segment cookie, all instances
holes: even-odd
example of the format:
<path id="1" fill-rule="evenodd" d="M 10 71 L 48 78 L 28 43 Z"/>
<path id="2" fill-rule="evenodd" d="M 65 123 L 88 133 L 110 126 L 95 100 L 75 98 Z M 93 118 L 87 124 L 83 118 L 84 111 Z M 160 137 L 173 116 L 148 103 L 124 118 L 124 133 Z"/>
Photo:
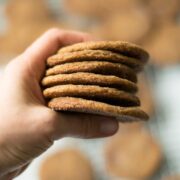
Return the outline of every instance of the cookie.
<path id="1" fill-rule="evenodd" d="M 63 97 L 59 97 L 61 98 L 55 98 L 50 100 L 48 104 L 49 107 L 57 111 L 61 111 L 78 112 L 92 114 L 96 114 L 106 116 L 113 117 L 120 121 L 121 122 L 129 122 L 142 120 L 145 121 L 148 119 L 148 115 L 144 112 L 138 107 L 123 107 L 111 105 L 104 103 L 90 100 L 86 100 L 81 98 Z"/>
<path id="2" fill-rule="evenodd" d="M 64 53 L 60 53 L 50 57 L 50 58 L 47 59 L 47 64 L 50 68 L 51 67 L 55 65 L 67 63 L 72 62 L 91 61 L 104 61 L 116 63 L 120 63 L 128 66 L 137 71 L 142 69 L 144 62 L 142 62 L 137 59 L 125 56 L 115 53 L 109 51 L 97 50 L 85 50 L 81 51 Z"/>
<path id="3" fill-rule="evenodd" d="M 180 180 L 180 175 L 173 175 L 171 176 L 163 177 L 162 180 Z"/>
<path id="4" fill-rule="evenodd" d="M 152 25 L 151 20 L 151 16 L 142 8 L 136 8 L 138 9 L 134 9 L 126 11 L 119 11 L 118 13 L 114 13 L 99 24 L 92 29 L 92 33 L 96 36 L 107 40 L 118 40 L 136 43 L 141 43 L 148 34 L 150 32 Z M 143 29 L 142 27 L 143 24 Z"/>
<path id="5" fill-rule="evenodd" d="M 43 78 L 42 83 L 43 86 L 46 87 L 58 85 L 68 84 L 85 85 L 96 85 L 104 87 L 111 87 L 116 88 L 122 90 L 124 90 L 128 92 L 132 92 L 132 93 L 137 91 L 137 87 L 135 83 L 132 82 L 125 79 L 120 78 L 115 76 L 110 76 L 102 75 L 91 73 L 83 73 L 79 72 L 81 73 L 64 74 L 60 74 L 46 77 Z"/>
<path id="6" fill-rule="evenodd" d="M 159 145 L 156 141 L 149 133 L 144 130 L 144 131 L 140 130 L 142 131 L 132 131 L 121 133 L 118 134 L 118 135 L 111 138 L 105 148 L 105 158 L 106 168 L 109 174 L 113 175 L 113 176 L 131 179 L 149 179 L 149 177 L 153 175 L 158 169 L 160 165 L 162 157 L 162 154 L 161 149 Z"/>
<path id="7" fill-rule="evenodd" d="M 124 65 L 111 63 L 110 62 L 106 62 L 100 61 L 102 62 L 93 61 L 89 61 L 87 62 L 76 62 L 59 65 L 56 65 L 55 67 L 47 69 L 46 74 L 46 76 L 61 74 L 67 74 L 79 72 L 87 72 L 105 75 L 113 75 L 117 76 L 121 78 L 127 79 L 133 82 L 137 82 L 137 78 L 135 72 L 130 68 Z"/>
<path id="8" fill-rule="evenodd" d="M 151 41 L 147 42 L 145 45 L 145 46 L 151 54 L 152 56 L 152 62 L 156 65 L 160 66 L 164 66 L 173 64 L 177 64 L 179 62 L 180 54 L 180 35 L 179 37 L 180 31 L 180 27 L 174 24 L 167 24 L 160 27 L 159 28 L 154 35 L 154 36 Z"/>
<path id="9" fill-rule="evenodd" d="M 94 174 L 92 166 L 89 160 L 80 150 L 70 148 L 68 149 L 62 149 L 46 158 L 42 163 L 40 167 L 40 173 L 39 171 L 40 179 L 41 180 L 74 180 L 72 179 L 79 180 L 93 180 L 94 178 Z"/>
<path id="10" fill-rule="evenodd" d="M 115 89 L 116 88 L 110 88 L 97 86 L 87 85 L 58 85 L 60 86 L 55 86 L 48 88 L 46 88 L 43 92 L 44 97 L 47 98 L 66 97 L 78 97 L 87 99 L 100 101 L 115 105 L 132 106 L 136 106 L 140 105 L 140 103 L 139 99 L 135 96 L 129 93 Z"/>
<path id="11" fill-rule="evenodd" d="M 36 0 L 27 1 L 21 0 L 9 0 L 6 7 L 6 13 L 9 20 L 13 25 L 19 25 L 24 23 L 28 24 L 29 23 L 39 21 L 37 20 L 45 21 L 51 17 L 51 13 L 49 9 L 48 8 L 48 4 L 43 0 L 36 1 Z"/>
<path id="12" fill-rule="evenodd" d="M 91 41 L 89 42 L 84 42 L 75 44 L 70 46 L 64 47 L 59 50 L 59 53 L 64 52 L 71 52 L 85 50 L 89 49 L 92 50 L 106 50 L 114 52 L 130 57 L 136 58 L 140 60 L 145 62 L 148 60 L 149 56 L 147 52 L 145 50 L 138 46 L 127 42 L 119 41 Z"/>
<path id="13" fill-rule="evenodd" d="M 106 18 L 111 14 L 115 12 L 122 11 L 128 9 L 128 10 L 136 7 L 141 5 L 141 0 L 108 0 L 104 1 L 100 0 L 92 2 L 91 0 L 67 0 L 64 2 L 65 8 L 65 10 L 73 15 L 83 16 L 84 17 L 93 18 L 97 19 L 98 17 L 101 21 L 101 19 Z"/>
<path id="14" fill-rule="evenodd" d="M 151 12 L 154 17 L 153 18 L 160 23 L 170 21 L 175 21 L 176 18 L 179 13 L 179 10 L 180 4 L 179 0 L 151 0 L 147 2 L 147 6 Z"/>

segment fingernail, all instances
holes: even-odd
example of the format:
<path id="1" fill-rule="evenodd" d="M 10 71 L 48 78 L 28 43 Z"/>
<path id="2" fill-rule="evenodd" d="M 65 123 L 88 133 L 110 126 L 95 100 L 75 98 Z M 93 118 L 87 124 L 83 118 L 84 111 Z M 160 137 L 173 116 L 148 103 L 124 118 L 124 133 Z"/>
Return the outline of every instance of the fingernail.
<path id="1" fill-rule="evenodd" d="M 100 128 L 101 133 L 108 135 L 114 134 L 118 129 L 118 125 L 117 121 L 113 120 L 105 120 L 107 121 L 102 121 L 102 125 L 101 123 Z"/>

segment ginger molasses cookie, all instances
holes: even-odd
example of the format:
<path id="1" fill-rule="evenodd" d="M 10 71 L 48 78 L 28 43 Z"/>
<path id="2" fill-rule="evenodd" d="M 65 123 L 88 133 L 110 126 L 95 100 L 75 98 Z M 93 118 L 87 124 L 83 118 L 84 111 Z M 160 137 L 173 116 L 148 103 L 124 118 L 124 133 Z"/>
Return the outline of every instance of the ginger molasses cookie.
<path id="1" fill-rule="evenodd" d="M 50 57 L 50 58 L 47 59 L 47 65 L 51 67 L 55 65 L 67 63 L 72 62 L 91 61 L 104 61 L 116 63 L 120 63 L 128 66 L 137 71 L 142 69 L 144 65 L 144 62 L 143 62 L 138 59 L 134 59 L 136 58 L 129 57 L 115 53 L 109 51 L 101 50 L 81 50 L 83 51 L 71 52 L 63 52 Z"/>
<path id="2" fill-rule="evenodd" d="M 98 114 L 100 115 L 113 117 L 120 121 L 121 122 L 129 122 L 140 121 L 144 121 L 148 120 L 148 115 L 138 107 L 123 107 L 111 105 L 109 104 L 96 101 L 88 100 L 80 98 L 64 97 L 58 97 L 60 98 L 55 98 L 50 100 L 48 104 L 49 107 L 55 110 L 59 111 L 74 112 L 78 112 L 92 114 Z"/>
<path id="3" fill-rule="evenodd" d="M 160 23 L 160 22 L 175 21 L 175 19 L 179 12 L 180 8 L 179 9 L 180 5 L 180 1 L 178 0 L 149 0 L 151 1 L 147 1 L 147 6 L 150 10 L 152 14 L 154 17 L 154 19 Z"/>
<path id="4" fill-rule="evenodd" d="M 145 44 L 146 49 L 150 52 L 152 56 L 152 60 L 154 64 L 161 66 L 169 65 L 171 64 L 175 64 L 179 62 L 180 54 L 180 27 L 174 24 L 166 24 L 162 26 L 161 26 L 158 31 L 157 30 L 155 34 L 151 41 L 147 42 L 146 46 Z"/>
<path id="5" fill-rule="evenodd" d="M 128 93 L 127 92 L 118 90 L 114 88 L 103 87 L 90 85 L 74 85 L 68 84 L 70 85 L 63 85 L 55 86 L 48 88 L 46 88 L 43 92 L 44 97 L 47 98 L 66 97 L 78 97 L 86 99 L 102 101 L 102 102 L 106 102 L 110 104 L 120 105 L 125 106 L 136 106 L 140 105 L 140 101 L 139 100 L 135 95 Z"/>
<path id="6" fill-rule="evenodd" d="M 85 42 L 72 45 L 60 49 L 57 54 L 51 57 L 47 61 L 47 69 L 45 73 L 45 76 L 42 81 L 42 84 L 44 88 L 43 93 L 44 97 L 46 98 L 48 107 L 56 111 L 61 111 L 94 114 L 114 117 L 122 122 L 145 120 L 148 120 L 148 115 L 137 106 L 140 106 L 140 101 L 134 94 L 138 88 L 134 86 L 137 81 L 137 76 L 138 70 L 142 70 L 149 57 L 148 53 L 139 46 L 125 42 L 115 41 L 97 41 L 95 42 Z"/>
<path id="7" fill-rule="evenodd" d="M 159 145 L 156 141 L 148 132 L 144 131 L 130 131 L 132 132 L 128 132 L 120 133 L 110 139 L 109 138 L 109 142 L 106 146 L 105 149 L 105 155 L 106 167 L 109 173 L 110 174 L 119 177 L 129 178 L 136 179 L 147 179 L 152 175 L 153 175 L 158 168 L 160 164 L 162 156 L 161 149 Z"/>
<path id="8" fill-rule="evenodd" d="M 105 75 L 113 75 L 129 80 L 133 82 L 137 82 L 137 77 L 134 71 L 130 68 L 124 65 L 101 61 L 97 62 L 98 61 L 87 61 L 83 62 L 78 62 L 68 63 L 60 65 L 57 65 L 53 67 L 46 70 L 46 76 L 61 74 L 68 74 L 80 72 L 87 72 Z"/>
<path id="9" fill-rule="evenodd" d="M 104 87 L 111 87 L 116 88 L 120 90 L 124 90 L 128 92 L 132 92 L 132 93 L 137 91 L 137 85 L 134 83 L 128 80 L 114 76 L 110 76 L 91 73 L 90 73 L 76 72 L 78 73 L 66 74 L 61 74 L 44 77 L 42 81 L 42 85 L 45 87 L 51 87 L 57 85 L 69 84 L 84 85 L 96 85 Z"/>
<path id="10" fill-rule="evenodd" d="M 90 162 L 84 154 L 80 151 L 76 149 L 63 149 L 61 150 L 60 150 L 56 153 L 50 156 L 44 160 L 40 168 L 40 173 L 39 171 L 40 179 L 43 180 L 89 180 L 93 180 L 94 178 L 94 174 L 92 166 Z"/>
<path id="11" fill-rule="evenodd" d="M 112 14 L 112 15 L 105 19 L 106 20 L 94 28 L 92 29 L 92 33 L 99 37 L 100 37 L 107 40 L 120 40 L 137 43 L 141 43 L 142 41 L 147 35 L 151 29 L 151 17 L 148 13 L 148 12 L 141 8 L 136 8 L 138 9 L 133 9 L 129 11 L 119 11 L 118 13 Z"/>
<path id="12" fill-rule="evenodd" d="M 71 14 L 90 18 L 103 19 L 112 14 L 113 13 L 120 11 L 129 10 L 133 8 L 141 6 L 141 0 L 110 0 L 102 1 L 104 0 L 93 1 L 93 4 L 91 0 L 82 0 L 84 1 L 78 0 L 64 0 L 64 3 L 66 11 L 70 12 Z"/>
<path id="13" fill-rule="evenodd" d="M 120 41 L 94 41 L 90 42 L 85 42 L 79 43 L 69 46 L 62 48 L 59 51 L 59 53 L 64 52 L 71 52 L 85 50 L 89 50 L 87 49 L 94 50 L 106 50 L 118 53 L 129 57 L 133 57 L 138 59 L 141 61 L 147 61 L 149 57 L 148 53 L 143 49 L 141 47 L 131 43 Z"/>
<path id="14" fill-rule="evenodd" d="M 163 177 L 162 180 L 180 180 L 180 175 L 170 175 L 172 176 Z"/>
<path id="15" fill-rule="evenodd" d="M 25 23 L 27 24 L 29 23 L 30 25 L 33 21 L 33 23 L 39 20 L 40 19 L 43 24 L 43 21 L 47 21 L 50 18 L 51 14 L 48 8 L 47 2 L 44 0 L 32 0 L 28 1 L 20 0 L 9 0 L 7 4 L 6 11 L 7 16 L 10 22 L 11 23 L 15 26 L 16 25 L 21 25 Z"/>

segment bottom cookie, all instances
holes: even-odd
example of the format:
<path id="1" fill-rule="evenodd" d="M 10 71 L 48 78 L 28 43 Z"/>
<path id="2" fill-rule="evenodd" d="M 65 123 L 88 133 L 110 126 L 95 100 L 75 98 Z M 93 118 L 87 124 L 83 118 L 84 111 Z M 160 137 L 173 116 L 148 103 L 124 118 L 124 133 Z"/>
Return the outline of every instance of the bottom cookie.
<path id="1" fill-rule="evenodd" d="M 55 98 L 49 101 L 48 106 L 53 109 L 57 111 L 65 111 L 78 112 L 92 114 L 97 114 L 105 116 L 115 117 L 118 120 L 122 122 L 129 122 L 143 120 L 143 121 L 148 120 L 148 115 L 138 107 L 123 107 L 111 105 L 108 104 L 95 101 L 83 99 L 82 98 L 62 97 L 58 97 L 60 98 Z"/>

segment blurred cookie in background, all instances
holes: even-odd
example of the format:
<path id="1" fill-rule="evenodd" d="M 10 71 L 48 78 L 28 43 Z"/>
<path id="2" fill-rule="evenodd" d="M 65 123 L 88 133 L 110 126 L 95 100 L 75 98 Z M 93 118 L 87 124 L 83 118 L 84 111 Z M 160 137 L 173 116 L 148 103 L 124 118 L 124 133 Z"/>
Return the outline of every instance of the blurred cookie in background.
<path id="1" fill-rule="evenodd" d="M 9 29 L 4 35 L 0 36 L 0 52 L 1 54 L 5 54 L 12 55 L 13 58 L 13 56 L 23 52 L 29 45 L 47 30 L 50 28 L 54 27 L 65 28 L 66 25 L 64 25 L 58 22 L 53 21 L 51 22 L 45 22 L 41 24 L 29 24 L 25 26 L 17 27 L 13 29 Z"/>
<path id="2" fill-rule="evenodd" d="M 46 1 L 44 0 L 32 0 L 28 1 L 20 0 L 9 0 L 6 6 L 6 14 L 9 21 L 10 21 L 10 25 L 16 26 L 24 24 L 30 24 L 38 21 L 41 20 L 41 22 L 46 21 L 50 18 L 51 14 L 48 6 Z"/>
<path id="3" fill-rule="evenodd" d="M 180 1 L 178 0 L 144 0 L 148 8 L 151 12 L 153 16 L 155 21 L 158 21 L 158 23 L 170 21 L 175 21 L 176 18 L 180 11 Z"/>
<path id="4" fill-rule="evenodd" d="M 87 158 L 80 150 L 74 149 L 63 149 L 61 150 L 60 150 L 56 153 L 52 155 L 45 159 L 40 168 L 40 179 L 43 180 L 92 180 L 94 179 L 93 170 L 90 162 Z"/>
<path id="5" fill-rule="evenodd" d="M 53 27 L 66 28 L 66 24 L 62 23 L 59 22 L 56 17 L 51 15 L 51 13 L 50 9 L 46 3 L 46 2 L 42 0 L 38 1 L 34 0 L 30 1 L 18 0 L 10 0 L 6 7 L 7 7 L 7 19 L 8 25 L 7 29 L 5 33 L 1 34 L 0 39 L 0 53 L 4 55 L 9 55 L 13 57 L 18 54 L 23 52 L 32 42 L 48 29 Z"/>
<path id="6" fill-rule="evenodd" d="M 119 40 L 137 43 L 141 42 L 145 37 L 147 35 L 151 28 L 151 18 L 147 12 L 142 9 L 134 9 L 130 11 L 123 11 L 116 14 L 114 14 L 106 19 L 105 21 L 93 28 L 92 33 L 99 37 L 100 37 L 107 40 Z"/>
<path id="7" fill-rule="evenodd" d="M 107 170 L 109 174 L 113 176 L 118 177 L 137 179 L 147 179 L 151 177 L 158 169 L 160 167 L 162 156 L 161 148 L 160 147 L 156 140 L 149 133 L 144 130 L 140 130 L 139 132 L 138 130 L 136 131 L 123 132 L 116 135 L 109 139 L 109 141 L 106 145 L 105 150 L 105 161 Z"/>
<path id="8" fill-rule="evenodd" d="M 180 180 L 180 175 L 173 175 L 171 176 L 163 177 L 162 180 Z"/>
<path id="9" fill-rule="evenodd" d="M 179 63 L 180 55 L 180 26 L 177 25 L 172 23 L 166 23 L 168 24 L 164 24 L 157 29 L 151 39 L 150 39 L 144 44 L 144 48 L 150 53 L 152 58 L 151 62 L 156 65 L 158 66 L 162 66 L 171 65 Z"/>
<path id="10" fill-rule="evenodd" d="M 142 0 L 105 0 L 107 1 L 101 0 L 97 0 L 92 2 L 91 0 L 64 0 L 64 6 L 67 12 L 75 15 L 82 16 L 90 18 L 106 18 L 107 16 L 117 12 L 126 11 L 136 7 L 139 7 L 141 4 Z"/>

